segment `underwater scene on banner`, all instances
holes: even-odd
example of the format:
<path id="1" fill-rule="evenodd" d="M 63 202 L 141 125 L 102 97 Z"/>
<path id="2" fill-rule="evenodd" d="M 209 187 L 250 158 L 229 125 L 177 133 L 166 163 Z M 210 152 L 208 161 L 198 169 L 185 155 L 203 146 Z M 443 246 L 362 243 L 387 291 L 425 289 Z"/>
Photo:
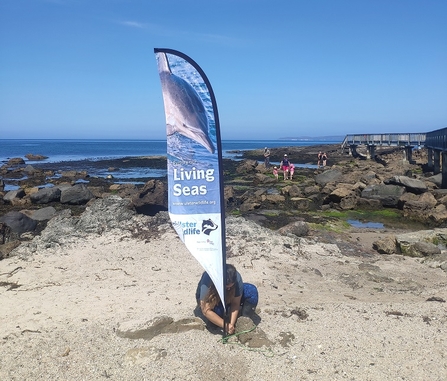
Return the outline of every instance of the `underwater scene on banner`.
<path id="1" fill-rule="evenodd" d="M 193 214 L 221 213 L 220 199 L 219 164 L 215 118 L 209 91 L 201 76 L 191 64 L 180 57 L 166 53 L 157 53 L 166 115 L 167 133 L 167 157 L 169 208 L 170 213 L 177 214 Z"/>

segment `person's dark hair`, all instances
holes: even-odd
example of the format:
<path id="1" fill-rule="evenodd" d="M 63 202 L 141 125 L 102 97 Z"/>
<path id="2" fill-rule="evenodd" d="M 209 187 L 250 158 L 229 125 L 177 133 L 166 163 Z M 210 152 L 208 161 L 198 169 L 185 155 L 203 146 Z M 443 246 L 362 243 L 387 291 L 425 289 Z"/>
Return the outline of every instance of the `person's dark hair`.
<path id="1" fill-rule="evenodd" d="M 226 285 L 233 283 L 235 283 L 237 279 L 237 274 L 236 269 L 233 265 L 229 264 L 227 264 L 226 267 Z"/>
<path id="2" fill-rule="evenodd" d="M 235 266 L 230 264 L 226 264 L 226 285 L 233 283 L 234 285 L 229 289 L 225 289 L 225 299 L 228 301 L 234 297 L 235 293 L 236 287 L 235 283 L 237 282 L 237 272 Z M 209 304 L 211 309 L 212 309 L 219 303 L 220 299 L 216 288 L 214 284 L 215 283 L 211 283 L 210 287 L 204 301 Z"/>

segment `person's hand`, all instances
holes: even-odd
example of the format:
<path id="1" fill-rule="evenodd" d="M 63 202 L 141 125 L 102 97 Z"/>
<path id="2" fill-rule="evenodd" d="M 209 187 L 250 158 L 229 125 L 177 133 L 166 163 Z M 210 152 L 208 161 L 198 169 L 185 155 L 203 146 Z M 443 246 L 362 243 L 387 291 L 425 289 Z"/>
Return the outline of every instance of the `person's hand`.
<path id="1" fill-rule="evenodd" d="M 228 322 L 227 329 L 227 333 L 230 334 L 234 334 L 235 332 L 235 326 L 233 324 L 229 323 Z"/>

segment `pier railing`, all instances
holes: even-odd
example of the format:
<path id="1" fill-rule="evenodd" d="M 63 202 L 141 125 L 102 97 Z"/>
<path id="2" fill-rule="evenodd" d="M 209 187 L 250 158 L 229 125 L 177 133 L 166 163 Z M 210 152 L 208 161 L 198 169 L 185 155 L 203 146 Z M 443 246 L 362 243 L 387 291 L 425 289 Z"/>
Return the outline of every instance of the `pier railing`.
<path id="1" fill-rule="evenodd" d="M 429 133 L 387 133 L 385 134 L 347 134 L 342 144 L 342 149 L 349 145 L 358 145 L 362 144 L 369 145 L 377 145 L 384 146 L 382 145 L 393 146 L 420 146 L 425 145 L 426 141 L 426 137 Z"/>
<path id="2" fill-rule="evenodd" d="M 444 128 L 429 132 L 426 135 L 426 139 L 425 146 L 428 148 L 435 149 L 443 151 L 447 151 L 447 127 L 445 128 Z"/>

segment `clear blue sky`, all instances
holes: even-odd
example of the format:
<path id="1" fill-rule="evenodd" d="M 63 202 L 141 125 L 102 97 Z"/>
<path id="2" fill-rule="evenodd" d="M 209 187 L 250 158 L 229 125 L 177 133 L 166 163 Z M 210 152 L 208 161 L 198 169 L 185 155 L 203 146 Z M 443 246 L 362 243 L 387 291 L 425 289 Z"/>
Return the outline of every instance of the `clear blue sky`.
<path id="1" fill-rule="evenodd" d="M 438 0 L 187 0 L 0 0 L 0 138 L 100 138 L 161 139 L 165 136 L 165 120 L 161 90 L 153 47 L 180 50 L 196 61 L 207 74 L 216 96 L 223 139 L 274 139 L 287 136 L 319 136 L 382 132 L 424 132 L 447 127 L 447 0 Z"/>

